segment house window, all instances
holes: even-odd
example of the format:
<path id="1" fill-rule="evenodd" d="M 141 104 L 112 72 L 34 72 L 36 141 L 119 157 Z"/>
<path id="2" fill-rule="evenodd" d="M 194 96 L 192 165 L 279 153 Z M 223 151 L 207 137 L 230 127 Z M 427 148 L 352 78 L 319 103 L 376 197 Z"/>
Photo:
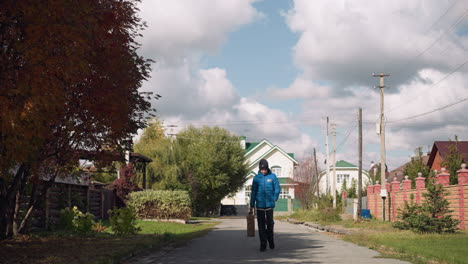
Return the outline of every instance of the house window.
<path id="1" fill-rule="evenodd" d="M 252 186 L 250 185 L 249 185 L 245 187 L 245 196 L 246 198 L 250 198 L 251 196 L 251 190 Z"/>
<path id="2" fill-rule="evenodd" d="M 278 166 L 273 166 L 271 169 L 272 173 L 273 173 L 278 177 L 282 177 L 282 168 Z"/>
<path id="3" fill-rule="evenodd" d="M 280 196 L 279 194 L 279 199 L 287 199 L 289 196 L 289 188 L 287 187 L 281 187 Z"/>
<path id="4" fill-rule="evenodd" d="M 345 179 L 348 184 L 350 179 L 350 175 L 348 174 L 337 174 L 337 183 L 342 183 Z"/>

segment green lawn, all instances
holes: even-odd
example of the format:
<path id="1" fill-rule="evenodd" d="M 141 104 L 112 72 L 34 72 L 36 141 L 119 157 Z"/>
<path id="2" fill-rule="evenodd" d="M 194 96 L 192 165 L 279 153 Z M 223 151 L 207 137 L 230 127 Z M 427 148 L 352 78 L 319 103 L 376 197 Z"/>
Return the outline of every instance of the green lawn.
<path id="1" fill-rule="evenodd" d="M 394 257 L 410 261 L 414 263 L 453 263 L 455 264 L 468 263 L 468 233 L 464 232 L 455 234 L 417 234 L 410 231 L 395 231 L 387 232 L 362 232 L 346 236 L 344 239 L 377 250 L 390 257 Z"/>
<path id="2" fill-rule="evenodd" d="M 187 242 L 191 239 L 205 234 L 218 223 L 210 222 L 191 224 L 185 224 L 162 222 L 142 221 L 138 221 L 138 225 L 142 230 L 135 235 L 123 236 L 115 236 L 109 228 L 104 233 L 97 233 L 90 235 L 80 236 L 62 232 L 49 232 L 24 236 L 14 240 L 10 240 L 0 241 L 0 263 L 30 263 L 34 264 L 45 263 L 65 263 L 69 264 L 78 263 L 118 263 L 121 259 L 146 250 L 156 250 L 160 247 L 170 245 L 177 246 Z"/>
<path id="3" fill-rule="evenodd" d="M 409 261 L 413 263 L 451 263 L 455 264 L 468 263 L 468 231 L 463 231 L 453 234 L 420 234 L 409 231 L 403 231 L 393 228 L 391 222 L 383 222 L 375 219 L 356 222 L 352 220 L 332 221 L 321 221 L 320 217 L 316 211 L 302 211 L 300 210 L 289 216 L 277 217 L 282 220 L 290 218 L 306 222 L 316 222 L 322 225 L 333 226 L 339 228 L 350 229 L 354 231 L 353 234 L 344 236 L 343 239 L 364 246 L 374 249 L 382 253 L 384 257 L 396 258 Z"/>

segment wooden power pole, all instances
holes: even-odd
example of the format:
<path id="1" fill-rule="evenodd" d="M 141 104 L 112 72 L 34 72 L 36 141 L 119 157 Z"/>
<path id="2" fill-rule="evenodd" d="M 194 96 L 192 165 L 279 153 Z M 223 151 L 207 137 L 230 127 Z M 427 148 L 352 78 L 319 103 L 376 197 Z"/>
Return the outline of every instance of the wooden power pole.
<path id="1" fill-rule="evenodd" d="M 336 181 L 337 183 L 336 174 L 336 124 L 331 124 L 332 128 L 332 133 L 333 139 L 332 137 L 333 156 L 333 172 L 332 187 L 333 207 L 334 208 L 336 208 L 337 203 L 336 198 L 337 200 L 336 193 Z"/>
<path id="2" fill-rule="evenodd" d="M 314 147 L 314 155 L 315 171 L 315 184 L 317 199 L 317 203 L 318 205 L 319 191 L 319 184 L 318 165 L 316 155 L 316 150 Z"/>
<path id="3" fill-rule="evenodd" d="M 359 165 L 358 178 L 358 200 L 357 215 L 359 220 L 361 218 L 362 200 L 362 108 L 359 108 L 358 118 L 358 122 L 359 132 L 358 130 L 359 136 L 359 141 L 358 146 L 359 158 L 358 167 Z"/>

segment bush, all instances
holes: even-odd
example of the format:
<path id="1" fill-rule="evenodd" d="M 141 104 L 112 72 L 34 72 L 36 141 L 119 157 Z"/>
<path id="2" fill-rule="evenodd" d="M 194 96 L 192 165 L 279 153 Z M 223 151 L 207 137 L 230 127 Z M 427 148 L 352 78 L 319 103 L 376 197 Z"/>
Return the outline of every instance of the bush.
<path id="1" fill-rule="evenodd" d="M 140 229 L 136 227 L 136 219 L 134 211 L 130 208 L 118 208 L 109 211 L 110 217 L 110 224 L 113 232 L 118 235 L 123 235 L 134 234 Z"/>
<path id="2" fill-rule="evenodd" d="M 61 217 L 61 227 L 66 230 L 82 234 L 91 232 L 95 223 L 94 219 L 94 215 L 87 213 L 83 213 L 75 206 L 72 208 L 68 208 L 62 209 L 60 213 Z"/>
<path id="3" fill-rule="evenodd" d="M 444 197 L 447 193 L 441 184 L 435 184 L 433 179 L 429 179 L 428 183 L 427 192 L 422 195 L 426 198 L 422 205 L 415 204 L 411 196 L 411 203 L 405 202 L 404 208 L 400 212 L 400 221 L 395 222 L 393 225 L 395 228 L 423 233 L 452 233 L 456 231 L 459 220 L 453 219 L 450 213 L 452 212 L 449 208 L 449 202 Z"/>
<path id="4" fill-rule="evenodd" d="M 181 219 L 188 220 L 191 216 L 191 201 L 188 192 L 184 191 L 164 191 L 147 190 L 143 191 L 130 193 L 127 203 L 128 207 L 132 208 L 138 217 L 144 219 Z"/>

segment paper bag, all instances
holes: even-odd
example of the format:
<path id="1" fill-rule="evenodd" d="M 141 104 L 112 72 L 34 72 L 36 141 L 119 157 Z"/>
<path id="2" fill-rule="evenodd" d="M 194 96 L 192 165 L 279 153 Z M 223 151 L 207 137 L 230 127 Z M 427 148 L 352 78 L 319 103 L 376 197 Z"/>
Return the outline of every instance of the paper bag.
<path id="1" fill-rule="evenodd" d="M 250 237 L 255 237 L 255 217 L 253 213 L 251 215 L 250 213 L 246 216 L 247 222 L 247 236 Z"/>

